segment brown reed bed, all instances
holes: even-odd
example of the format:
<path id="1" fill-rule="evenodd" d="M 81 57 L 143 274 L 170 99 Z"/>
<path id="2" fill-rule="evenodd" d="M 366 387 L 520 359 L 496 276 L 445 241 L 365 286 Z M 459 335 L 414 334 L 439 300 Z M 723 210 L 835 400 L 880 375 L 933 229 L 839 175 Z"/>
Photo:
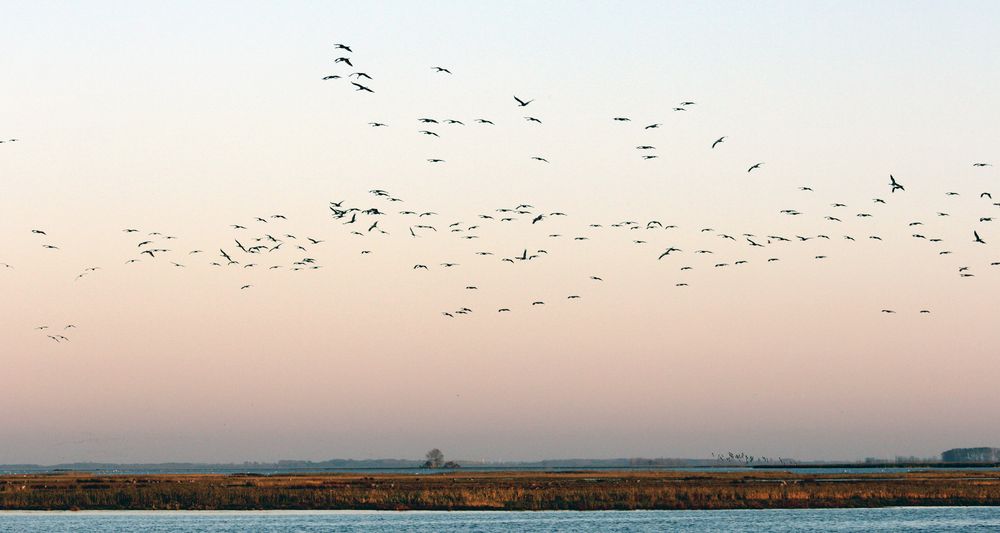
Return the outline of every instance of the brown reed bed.
<path id="1" fill-rule="evenodd" d="M 309 510 L 332 509 L 377 510 L 625 510 L 648 509 L 734 509 L 973 505 L 1000 505 L 1000 471 L 942 471 L 893 474 L 795 474 L 779 471 L 751 472 L 460 472 L 438 474 L 368 474 L 230 475 L 201 474 L 185 475 L 101 475 L 73 473 L 0 476 L 0 510 Z"/>

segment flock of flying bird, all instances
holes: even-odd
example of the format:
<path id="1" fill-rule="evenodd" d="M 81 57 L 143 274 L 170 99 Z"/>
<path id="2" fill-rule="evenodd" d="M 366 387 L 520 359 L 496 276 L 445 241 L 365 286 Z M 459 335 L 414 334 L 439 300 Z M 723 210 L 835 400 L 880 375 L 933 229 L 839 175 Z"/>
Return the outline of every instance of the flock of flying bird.
<path id="1" fill-rule="evenodd" d="M 536 208 L 529 203 L 500 207 L 478 214 L 475 224 L 444 219 L 434 210 L 411 208 L 400 198 L 382 189 L 371 189 L 368 203 L 349 206 L 346 201 L 332 201 L 327 206 L 331 220 L 350 238 L 364 239 L 360 255 L 374 254 L 381 237 L 416 239 L 432 236 L 465 240 L 478 248 L 468 252 L 477 261 L 493 260 L 513 265 L 542 261 L 549 255 L 549 248 L 530 247 L 501 251 L 479 243 L 480 231 L 487 225 L 533 231 L 535 237 L 571 242 L 588 241 L 597 231 L 612 230 L 625 234 L 634 245 L 649 245 L 651 240 L 666 241 L 682 229 L 659 220 L 640 221 L 630 220 L 587 224 L 571 235 L 545 230 L 550 220 L 569 216 L 561 211 Z M 165 261 L 178 270 L 194 265 L 243 271 L 262 270 L 316 271 L 324 266 L 313 252 L 327 240 L 293 230 L 288 215 L 272 213 L 231 225 L 233 240 L 201 248 L 180 247 L 177 237 L 157 231 L 148 232 L 129 227 L 121 231 L 132 239 L 130 255 L 121 258 L 126 265 Z M 679 258 L 715 256 L 715 246 L 708 244 L 694 249 L 668 244 L 649 254 L 649 260 L 670 263 L 678 274 L 698 268 L 722 269 L 744 265 L 750 262 L 741 252 L 756 249 L 776 250 L 787 244 L 830 241 L 835 238 L 850 242 L 861 240 L 883 241 L 883 236 L 859 227 L 838 232 L 836 237 L 824 233 L 810 235 L 776 232 L 765 235 L 719 231 L 709 228 L 691 228 L 694 236 L 717 238 L 716 243 L 726 243 L 727 259 L 694 262 Z M 952 254 L 945 239 L 919 230 L 925 223 L 915 219 L 905 228 L 912 232 L 910 238 L 925 240 L 939 256 Z M 375 93 L 369 85 L 375 78 L 365 71 L 326 75 L 323 80 L 348 79 L 356 92 Z M 417 117 L 418 133 L 432 138 L 441 136 L 434 128 L 443 125 L 466 125 L 460 120 Z M 467 269 L 464 259 L 449 258 L 433 262 L 416 263 L 406 268 L 415 272 L 437 269 Z M 849 205 L 835 201 L 822 220 L 833 228 L 848 228 L 844 213 Z M 906 194 L 907 188 L 891 173 L 883 189 L 895 201 Z M 354 69 L 352 47 L 338 43 L 333 46 L 340 54 L 333 64 Z M 42 247 L 56 253 L 60 248 L 44 229 L 31 229 Z M 441 311 L 443 317 L 454 318 L 475 312 L 468 304 Z M 656 159 L 655 146 L 641 143 L 635 147 L 645 160 Z M 979 246 L 988 244 L 978 227 L 970 228 L 968 242 Z M 977 192 L 984 209 L 1000 207 L 988 191 Z M 524 110 L 536 100 L 513 95 L 512 106 Z M 716 150 L 729 139 L 726 135 L 705 143 L 708 150 Z M 876 216 L 872 211 L 862 210 L 853 214 L 858 223 Z M 957 274 L 964 279 L 974 277 L 971 266 L 960 265 Z M 671 109 L 683 113 L 697 104 L 686 100 Z M 93 266 L 78 272 L 77 281 L 98 271 L 101 267 Z M 783 209 L 779 214 L 797 218 L 804 214 L 796 209 Z M 756 162 L 746 167 L 746 174 L 761 170 L 765 162 Z M 508 313 L 519 306 L 496 305 L 493 312 Z M 449 68 L 436 66 L 429 69 L 435 74 L 452 75 Z M 993 215 L 983 214 L 975 216 L 979 223 L 993 222 Z M 67 342 L 69 338 L 57 333 L 46 337 L 56 342 Z M 528 308 L 546 305 L 542 299 L 522 303 Z M 534 116 L 523 116 L 527 123 L 541 125 L 542 120 Z M 478 117 L 474 123 L 494 127 L 494 121 Z M 479 285 L 462 281 L 466 291 L 479 291 Z M 614 116 L 611 120 L 618 123 L 633 122 L 628 116 Z M 390 126 L 386 122 L 372 121 L 367 125 L 378 128 Z M 660 123 L 648 123 L 643 130 L 654 130 L 664 125 Z M 880 197 L 871 199 L 875 207 L 890 201 Z M 601 275 L 589 275 L 589 282 L 603 282 Z M 781 260 L 776 254 L 766 257 L 766 264 Z M 429 163 L 445 163 L 440 157 L 427 157 Z M 973 167 L 982 168 L 993 166 L 985 162 L 974 162 Z M 690 284 L 681 277 L 674 286 L 686 287 Z M 240 283 L 239 290 L 252 289 L 253 283 Z M 582 295 L 566 294 L 566 300 L 580 300 Z M 815 260 L 827 259 L 826 253 L 812 254 Z M 549 163 L 544 156 L 532 156 L 532 160 Z M 950 213 L 940 210 L 934 217 L 950 217 Z M 807 193 L 815 192 L 805 185 L 798 190 Z M 945 197 L 959 196 L 959 192 L 947 191 Z M 895 313 L 894 309 L 881 309 L 881 313 Z M 0 263 L 0 268 L 14 268 L 10 264 Z M 989 266 L 1000 267 L 1000 261 L 993 261 Z M 38 326 L 38 331 L 48 331 L 48 326 Z"/>

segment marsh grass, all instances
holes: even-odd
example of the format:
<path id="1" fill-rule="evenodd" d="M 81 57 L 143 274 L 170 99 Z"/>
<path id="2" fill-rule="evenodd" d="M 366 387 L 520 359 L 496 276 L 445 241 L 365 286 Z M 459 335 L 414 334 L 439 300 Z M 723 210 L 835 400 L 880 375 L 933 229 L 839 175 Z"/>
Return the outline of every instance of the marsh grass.
<path id="1" fill-rule="evenodd" d="M 968 505 L 1000 505 L 1000 473 L 989 471 L 965 472 L 949 471 L 890 474 L 845 474 L 799 475 L 781 471 L 700 473 L 672 472 L 601 472 L 555 473 L 521 472 L 454 472 L 434 475 L 380 474 L 371 475 L 317 474 L 259 476 L 202 474 L 188 475 L 97 475 L 81 473 L 0 476 L 0 509 L 7 510 L 182 510 L 307 510 L 330 509 L 380 510 L 624 510 L 647 509 L 733 509 Z"/>

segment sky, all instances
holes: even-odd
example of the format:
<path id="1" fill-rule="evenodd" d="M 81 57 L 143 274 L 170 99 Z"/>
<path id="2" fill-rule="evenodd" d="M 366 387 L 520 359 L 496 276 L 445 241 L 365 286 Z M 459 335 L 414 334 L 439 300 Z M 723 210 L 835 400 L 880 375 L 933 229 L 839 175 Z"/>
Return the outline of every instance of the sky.
<path id="1" fill-rule="evenodd" d="M 6 3 L 0 29 L 0 139 L 18 138 L 0 145 L 0 359 L 4 404 L 0 414 L 0 463 L 208 461 L 415 457 L 436 446 L 452 459 L 523 460 L 563 457 L 706 457 L 714 451 L 823 460 L 936 454 L 955 446 L 1000 445 L 1000 428 L 995 423 L 1000 266 L 1000 209 L 980 193 L 999 194 L 1000 167 L 1000 40 L 996 2 L 282 2 L 48 2 Z M 331 217 L 330 201 L 382 210 L 381 234 Z M 266 233 L 287 241 L 277 253 L 235 255 L 240 265 L 209 265 Z M 522 204 L 532 213 L 505 224 L 496 210 Z M 351 90 L 350 72 L 367 72 L 372 93 Z M 170 251 L 154 258 L 138 254 L 143 239 Z M 291 270 L 306 255 L 321 269 Z M 500 261 L 543 248 L 533 261 Z M 890 194 L 890 172 L 907 190 Z M 531 224 L 537 213 L 565 212 Z M 398 211 L 437 212 L 419 219 Z M 372 195 L 382 188 L 401 203 Z M 669 246 L 683 250 L 657 260 Z M 535 101 L 519 108 L 512 96 Z"/>

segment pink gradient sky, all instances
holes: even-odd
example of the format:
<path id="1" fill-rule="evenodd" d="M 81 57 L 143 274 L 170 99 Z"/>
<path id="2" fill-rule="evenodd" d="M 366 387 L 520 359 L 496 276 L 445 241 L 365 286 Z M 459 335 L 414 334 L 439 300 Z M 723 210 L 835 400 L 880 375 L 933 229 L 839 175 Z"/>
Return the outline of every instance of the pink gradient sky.
<path id="1" fill-rule="evenodd" d="M 997 167 L 972 168 L 972 161 L 1000 162 L 1000 111 L 995 3 L 757 4 L 602 3 L 400 3 L 173 3 L 156 6 L 117 2 L 71 5 L 37 2 L 9 7 L 12 30 L 1 32 L 0 138 L 22 139 L 0 145 L 0 261 L 15 267 L 0 270 L 1 463 L 80 461 L 223 461 L 421 456 L 430 446 L 467 459 L 652 456 L 697 457 L 730 450 L 770 456 L 849 459 L 897 454 L 931 456 L 953 446 L 1000 445 L 997 425 L 1000 268 L 1000 227 L 978 219 L 1000 213 L 978 194 L 1000 191 Z M 478 241 L 459 241 L 445 231 L 412 240 L 398 215 L 385 219 L 393 235 L 354 237 L 328 215 L 327 202 L 372 206 L 371 188 L 384 188 L 406 201 L 395 208 L 436 211 L 438 227 L 523 202 L 570 215 L 535 226 L 483 224 Z M 326 241 L 309 251 L 325 268 L 308 272 L 219 269 L 208 266 L 219 247 L 233 248 L 231 225 L 276 213 L 289 217 L 268 227 Z M 372 96 L 319 78 L 351 71 L 332 64 L 334 42 L 351 43 L 357 68 L 374 76 Z M 138 240 L 125 227 L 177 236 L 170 258 L 127 265 Z M 729 234 L 832 236 L 756 249 L 699 231 L 707 226 Z M 440 140 L 417 135 L 422 116 L 461 119 L 467 126 L 439 126 Z M 614 222 L 655 220 L 679 226 L 669 232 L 608 228 Z M 512 266 L 498 261 L 525 248 L 547 248 L 545 260 Z M 53 343 L 33 327 L 71 324 L 70 343 Z M 913 220 L 926 223 L 918 231 L 944 239 L 940 248 L 911 237 Z M 633 146 L 656 144 L 659 160 L 642 161 Z M 477 311 L 451 321 L 439 313 L 466 305 Z M 511 94 L 537 99 L 526 110 L 515 107 Z M 908 191 L 889 196 L 890 171 Z M 739 259 L 750 263 L 721 270 L 711 264 Z M 684 99 L 699 102 L 684 113 L 670 111 Z M 686 254 L 655 260 L 668 245 Z M 478 116 L 495 120 L 495 128 L 471 124 Z M 525 124 L 524 114 L 542 117 L 543 126 Z M 453 76 L 432 73 L 434 65 L 448 66 Z M 971 243 L 975 227 L 989 244 Z M 102 268 L 76 281 L 84 267 Z M 977 276 L 959 278 L 960 265 Z"/>

